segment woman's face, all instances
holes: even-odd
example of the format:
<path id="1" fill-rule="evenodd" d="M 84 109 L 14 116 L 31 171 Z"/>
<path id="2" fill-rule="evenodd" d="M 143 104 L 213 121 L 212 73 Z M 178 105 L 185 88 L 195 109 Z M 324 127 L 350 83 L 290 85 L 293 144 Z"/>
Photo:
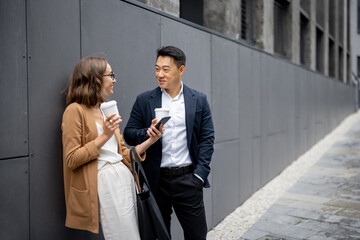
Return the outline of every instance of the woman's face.
<path id="1" fill-rule="evenodd" d="M 105 95 L 112 95 L 113 93 L 113 86 L 116 81 L 115 76 L 114 78 L 113 72 L 110 65 L 108 63 L 106 69 L 106 70 L 103 77 L 102 82 L 102 94 Z"/>

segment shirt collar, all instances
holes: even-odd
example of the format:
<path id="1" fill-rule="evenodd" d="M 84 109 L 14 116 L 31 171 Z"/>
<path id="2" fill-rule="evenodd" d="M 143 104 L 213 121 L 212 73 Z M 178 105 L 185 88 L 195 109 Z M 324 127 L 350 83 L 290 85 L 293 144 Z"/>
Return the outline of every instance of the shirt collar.
<path id="1" fill-rule="evenodd" d="M 178 95 L 173 98 L 173 100 L 178 100 L 183 93 L 183 82 L 181 82 L 181 89 Z M 167 96 L 171 98 L 171 96 L 164 90 L 166 89 L 161 89 L 161 91 L 162 93 L 167 95 Z"/>

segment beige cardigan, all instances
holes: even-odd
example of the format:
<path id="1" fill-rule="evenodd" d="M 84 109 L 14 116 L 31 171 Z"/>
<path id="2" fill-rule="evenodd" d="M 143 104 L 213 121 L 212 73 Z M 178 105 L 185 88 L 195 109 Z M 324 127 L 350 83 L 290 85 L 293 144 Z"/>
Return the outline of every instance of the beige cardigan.
<path id="1" fill-rule="evenodd" d="M 94 140 L 98 135 L 97 129 L 92 109 L 84 105 L 76 103 L 72 103 L 66 109 L 63 115 L 62 124 L 63 160 L 63 168 L 65 196 L 66 210 L 67 212 L 65 225 L 71 228 L 87 230 L 97 234 L 99 231 L 99 225 L 97 180 L 98 162 L 99 152 L 95 144 Z M 114 133 L 118 143 L 118 152 L 122 155 L 124 164 L 131 170 L 130 161 L 130 151 L 125 145 L 119 128 Z M 145 158 L 145 153 L 139 157 L 143 161 Z"/>

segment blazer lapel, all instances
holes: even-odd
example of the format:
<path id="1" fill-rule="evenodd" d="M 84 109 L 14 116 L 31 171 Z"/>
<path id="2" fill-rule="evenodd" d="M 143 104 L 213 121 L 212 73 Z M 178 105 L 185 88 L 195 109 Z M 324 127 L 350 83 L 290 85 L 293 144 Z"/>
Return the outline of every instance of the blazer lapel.
<path id="1" fill-rule="evenodd" d="M 195 116 L 196 106 L 196 98 L 194 94 L 191 90 L 192 89 L 188 88 L 184 83 L 184 90 L 183 88 L 185 106 L 186 124 L 187 137 L 187 141 L 188 149 L 190 149 L 191 138 L 193 131 L 193 125 Z"/>
<path id="2" fill-rule="evenodd" d="M 153 90 L 150 96 L 149 102 L 152 119 L 151 117 L 150 121 L 155 118 L 155 114 L 154 109 L 157 108 L 161 108 L 162 103 L 161 102 L 161 95 L 162 93 L 160 88 L 158 86 L 157 88 Z"/>

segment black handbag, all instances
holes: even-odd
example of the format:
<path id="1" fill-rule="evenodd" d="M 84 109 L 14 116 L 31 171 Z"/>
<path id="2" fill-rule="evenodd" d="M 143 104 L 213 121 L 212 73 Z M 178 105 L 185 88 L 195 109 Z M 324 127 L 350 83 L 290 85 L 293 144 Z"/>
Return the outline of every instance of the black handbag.
<path id="1" fill-rule="evenodd" d="M 168 232 L 164 222 L 159 208 L 156 202 L 155 198 L 150 190 L 149 184 L 144 171 L 143 167 L 134 147 L 130 151 L 131 167 L 132 165 L 134 179 L 136 179 L 135 171 L 141 179 L 141 192 L 137 192 L 137 204 L 138 214 L 139 228 L 140 236 L 142 240 L 152 240 L 156 239 L 161 240 L 169 240 L 171 239 Z M 135 156 L 136 162 L 133 159 Z"/>

